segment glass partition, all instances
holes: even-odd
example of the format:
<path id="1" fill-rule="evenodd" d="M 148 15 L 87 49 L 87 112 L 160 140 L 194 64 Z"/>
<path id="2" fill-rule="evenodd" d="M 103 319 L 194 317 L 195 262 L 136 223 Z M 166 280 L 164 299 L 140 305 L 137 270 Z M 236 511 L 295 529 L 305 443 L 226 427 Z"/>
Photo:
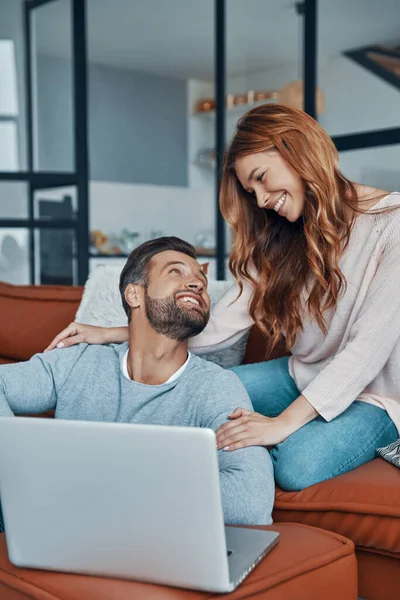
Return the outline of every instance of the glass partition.
<path id="1" fill-rule="evenodd" d="M 32 101 L 33 149 L 33 166 L 35 171 L 51 171 L 66 172 L 74 170 L 74 125 L 73 102 L 72 24 L 71 0 L 57 0 L 38 7 L 30 12 L 31 44 Z"/>
<path id="2" fill-rule="evenodd" d="M 400 126 L 400 53 L 397 48 L 399 41 L 400 13 L 398 0 L 380 0 L 380 2 L 366 2 L 362 0 L 337 0 L 333 2 L 329 0 L 318 0 L 318 83 L 325 95 L 325 109 L 319 120 L 331 136 Z"/>

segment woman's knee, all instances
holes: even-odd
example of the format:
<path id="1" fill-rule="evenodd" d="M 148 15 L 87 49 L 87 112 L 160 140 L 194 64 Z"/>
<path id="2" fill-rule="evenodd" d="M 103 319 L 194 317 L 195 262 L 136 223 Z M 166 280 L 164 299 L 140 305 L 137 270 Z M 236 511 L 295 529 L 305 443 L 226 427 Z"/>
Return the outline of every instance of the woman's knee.
<path id="1" fill-rule="evenodd" d="M 281 468 L 280 466 L 275 468 L 275 480 L 278 486 L 285 491 L 300 491 L 323 480 L 319 477 L 312 473 L 305 473 L 304 470 L 299 470 L 290 468 L 286 465 Z"/>
<path id="2" fill-rule="evenodd" d="M 276 484 L 284 491 L 299 491 L 307 487 L 296 469 L 292 469 L 290 465 L 283 465 L 279 462 L 274 463 L 274 471 Z"/>
<path id="3" fill-rule="evenodd" d="M 376 454 L 376 448 L 385 441 L 396 439 L 397 431 L 394 425 L 383 411 L 376 416 L 380 417 L 380 433 L 377 433 L 378 426 L 375 420 L 376 427 L 372 434 L 372 428 L 370 422 L 371 433 L 363 438 L 351 428 L 342 427 L 339 420 L 333 425 L 316 420 L 300 429 L 282 443 L 274 447 L 270 452 L 274 467 L 275 480 L 280 487 L 287 491 L 298 491 L 326 480 L 348 472 L 375 458 Z M 378 411 L 383 410 L 372 406 Z"/>
<path id="4" fill-rule="evenodd" d="M 286 451 L 281 444 L 274 448 L 270 452 L 274 467 L 274 474 L 277 485 L 285 491 L 300 491 L 310 486 L 314 485 L 332 477 L 333 473 L 331 467 L 323 456 L 318 457 L 313 454 L 299 452 L 300 449 L 290 448 Z"/>

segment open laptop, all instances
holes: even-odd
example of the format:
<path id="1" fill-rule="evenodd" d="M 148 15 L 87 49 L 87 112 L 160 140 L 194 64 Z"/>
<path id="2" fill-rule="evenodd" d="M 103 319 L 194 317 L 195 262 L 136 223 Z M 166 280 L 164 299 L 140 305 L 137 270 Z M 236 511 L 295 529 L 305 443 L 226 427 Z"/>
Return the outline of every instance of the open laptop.
<path id="1" fill-rule="evenodd" d="M 275 532 L 224 526 L 222 509 L 215 433 L 211 429 L 23 418 L 0 418 L 0 492 L 10 561 L 17 566 L 133 579 L 155 583 L 216 592 L 232 591 L 278 541 L 279 534 Z"/>

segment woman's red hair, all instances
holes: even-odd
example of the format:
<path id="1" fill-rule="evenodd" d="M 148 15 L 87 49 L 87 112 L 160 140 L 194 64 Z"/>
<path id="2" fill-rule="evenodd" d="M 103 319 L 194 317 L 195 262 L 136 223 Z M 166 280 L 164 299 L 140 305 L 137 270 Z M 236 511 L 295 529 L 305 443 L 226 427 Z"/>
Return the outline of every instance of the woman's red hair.
<path id="1" fill-rule="evenodd" d="M 323 312 L 335 307 L 346 283 L 339 266 L 339 259 L 348 242 L 358 204 L 356 189 L 352 183 L 341 174 L 338 168 L 338 153 L 330 137 L 316 121 L 302 111 L 275 104 L 267 104 L 251 110 L 239 121 L 235 135 L 226 153 L 221 184 L 220 205 L 223 216 L 233 229 L 235 235 L 230 260 L 230 269 L 242 288 L 241 279 L 253 282 L 255 289 L 250 306 L 250 313 L 256 324 L 267 335 L 270 351 L 285 333 L 287 349 L 292 348 L 305 315 L 316 319 L 322 331 L 326 332 Z M 236 175 L 234 162 L 239 158 L 250 154 L 263 152 L 274 147 L 301 179 L 305 188 L 305 203 L 302 217 L 294 224 L 274 213 L 258 207 L 254 197 L 243 189 Z M 253 266 L 258 272 L 256 280 L 251 273 Z"/>

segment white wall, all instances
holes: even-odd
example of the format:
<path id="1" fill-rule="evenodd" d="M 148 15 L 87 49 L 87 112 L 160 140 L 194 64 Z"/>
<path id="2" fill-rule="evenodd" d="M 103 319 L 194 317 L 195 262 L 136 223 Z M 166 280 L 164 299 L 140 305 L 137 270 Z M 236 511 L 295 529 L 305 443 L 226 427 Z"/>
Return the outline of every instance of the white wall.
<path id="1" fill-rule="evenodd" d="M 399 127 L 400 123 L 400 90 L 365 69 L 346 57 L 338 56 L 321 63 L 318 72 L 318 84 L 326 94 L 326 109 L 320 118 L 321 124 L 331 136 L 384 128 Z"/>
<path id="2" fill-rule="evenodd" d="M 353 181 L 391 191 L 400 191 L 400 145 L 389 146 L 344 152 L 340 156 L 340 167 L 342 171 L 347 177 Z"/>
<path id="3" fill-rule="evenodd" d="M 185 81 L 128 70 L 107 67 L 88 62 L 88 132 L 90 172 L 92 179 L 131 183 L 147 183 L 161 185 L 186 186 L 188 154 L 187 147 L 187 86 Z M 40 169 L 52 171 L 73 170 L 73 115 L 71 77 L 71 61 L 50 56 L 37 54 L 37 82 L 39 139 L 38 148 Z"/>
<path id="4" fill-rule="evenodd" d="M 134 231 L 138 231 L 141 235 L 141 242 L 150 239 L 153 231 L 161 232 L 165 235 L 175 235 L 184 239 L 193 244 L 196 244 L 196 235 L 200 232 L 214 231 L 214 188 L 190 188 L 151 186 L 92 181 L 90 185 L 90 230 L 99 229 L 106 233 L 119 233 L 124 228 Z M 100 264 L 109 264 L 122 267 L 125 262 L 125 258 L 106 258 L 102 257 L 90 259 L 90 270 Z M 207 257 L 198 257 L 201 263 L 209 262 L 209 278 L 213 280 L 216 276 L 215 259 Z"/>
<path id="5" fill-rule="evenodd" d="M 166 235 L 176 235 L 194 244 L 196 235 L 200 231 L 206 231 L 214 226 L 214 201 L 212 188 L 195 189 L 176 187 L 169 187 L 133 184 L 126 184 L 92 181 L 90 185 L 90 229 L 100 229 L 107 233 L 114 232 L 118 233 L 124 228 L 140 233 L 143 241 L 151 237 L 151 232 L 155 230 L 161 231 Z"/>

